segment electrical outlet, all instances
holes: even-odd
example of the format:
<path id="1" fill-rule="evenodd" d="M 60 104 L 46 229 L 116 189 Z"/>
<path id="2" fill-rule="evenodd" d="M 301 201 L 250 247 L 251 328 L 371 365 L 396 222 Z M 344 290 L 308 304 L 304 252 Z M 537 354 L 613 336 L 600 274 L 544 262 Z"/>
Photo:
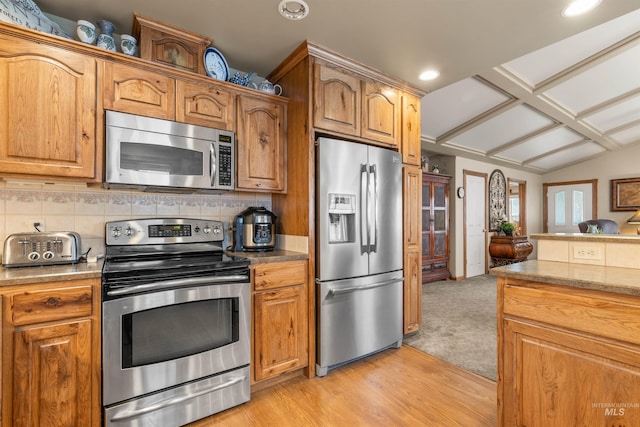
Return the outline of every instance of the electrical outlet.
<path id="1" fill-rule="evenodd" d="M 575 246 L 573 252 L 573 258 L 579 260 L 589 260 L 598 261 L 602 259 L 602 253 L 601 248 L 597 247 L 583 247 Z"/>
<path id="2" fill-rule="evenodd" d="M 27 218 L 27 225 L 26 229 L 30 232 L 38 232 L 36 231 L 45 232 L 46 230 L 46 223 L 44 219 L 42 218 Z"/>

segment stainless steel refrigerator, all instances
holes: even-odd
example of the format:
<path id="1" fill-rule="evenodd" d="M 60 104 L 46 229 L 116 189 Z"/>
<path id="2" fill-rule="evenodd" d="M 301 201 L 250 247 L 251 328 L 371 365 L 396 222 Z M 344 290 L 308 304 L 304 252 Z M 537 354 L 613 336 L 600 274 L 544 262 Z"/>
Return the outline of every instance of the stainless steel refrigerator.
<path id="1" fill-rule="evenodd" d="M 402 167 L 400 154 L 391 150 L 328 138 L 319 138 L 316 142 L 316 230 L 317 361 L 316 372 L 318 376 L 325 376 L 328 370 L 348 362 L 389 347 L 399 347 L 402 342 L 403 267 L 402 261 Z"/>

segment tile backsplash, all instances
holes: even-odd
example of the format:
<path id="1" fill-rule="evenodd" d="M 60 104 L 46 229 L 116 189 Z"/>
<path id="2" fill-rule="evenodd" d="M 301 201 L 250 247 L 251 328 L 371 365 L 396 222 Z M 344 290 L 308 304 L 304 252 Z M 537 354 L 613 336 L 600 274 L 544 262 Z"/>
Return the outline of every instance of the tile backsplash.
<path id="1" fill-rule="evenodd" d="M 53 184 L 24 182 L 2 181 L 0 187 L 0 235 L 2 243 L 9 234 L 20 232 L 35 232 L 33 222 L 41 222 L 40 231 L 75 231 L 81 235 L 83 253 L 91 247 L 91 256 L 104 253 L 105 222 L 135 218 L 158 217 L 186 217 L 208 219 L 222 221 L 225 227 L 225 238 L 231 242 L 230 227 L 236 214 L 250 206 L 263 206 L 271 210 L 271 194 L 259 193 L 232 192 L 220 194 L 189 194 L 147 193 L 123 190 L 110 190 L 88 187 L 81 184 Z"/>

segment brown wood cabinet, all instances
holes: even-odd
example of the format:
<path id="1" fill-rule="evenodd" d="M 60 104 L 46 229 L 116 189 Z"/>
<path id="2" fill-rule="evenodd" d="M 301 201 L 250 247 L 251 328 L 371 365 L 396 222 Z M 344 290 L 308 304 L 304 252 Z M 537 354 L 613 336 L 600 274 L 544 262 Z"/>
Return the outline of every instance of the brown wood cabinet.
<path id="1" fill-rule="evenodd" d="M 176 68 L 160 65 L 101 49 L 75 41 L 62 39 L 28 29 L 0 23 L 0 83 L 4 88 L 0 94 L 0 174 L 59 178 L 87 182 L 102 182 L 104 145 L 104 109 L 234 131 L 241 140 L 257 144 L 250 147 L 239 145 L 238 150 L 244 162 L 241 167 L 239 190 L 286 192 L 286 119 L 288 99 L 203 76 Z M 242 111 L 238 111 L 236 97 L 243 95 Z"/>
<path id="2" fill-rule="evenodd" d="M 420 133 L 421 105 L 420 98 L 405 92 L 402 96 L 402 115 L 401 150 L 403 157 L 403 163 L 421 167 L 421 146 Z"/>
<path id="3" fill-rule="evenodd" d="M 438 280 L 450 278 L 449 265 L 449 176 L 427 173 L 422 173 L 422 283 Z"/>
<path id="4" fill-rule="evenodd" d="M 405 334 L 419 330 L 421 323 L 422 302 L 421 249 L 421 215 L 422 175 L 421 169 L 413 166 L 403 166 L 403 231 L 404 241 L 403 245 L 404 257 L 403 265 L 405 278 L 403 287 L 404 313 L 404 319 L 403 326 Z"/>
<path id="5" fill-rule="evenodd" d="M 397 89 L 373 80 L 366 79 L 360 75 L 346 69 L 317 59 L 314 66 L 314 127 L 382 143 L 392 146 L 398 146 L 401 132 L 401 107 L 402 97 L 401 92 Z"/>
<path id="6" fill-rule="evenodd" d="M 135 66 L 111 62 L 104 62 L 104 105 L 105 109 L 210 127 L 227 130 L 235 130 L 235 93 L 218 85 L 173 77 L 151 70 L 142 69 Z"/>
<path id="7" fill-rule="evenodd" d="M 229 90 L 221 86 L 207 83 L 182 80 L 176 80 L 176 106 L 175 121 L 220 129 L 234 131 L 236 127 L 235 114 L 235 94 Z"/>
<path id="8" fill-rule="evenodd" d="M 253 297 L 254 301 L 253 308 L 254 317 L 253 326 L 253 382 L 265 380 L 307 366 L 309 338 L 308 334 L 307 269 L 307 261 L 290 261 L 255 265 L 252 270 Z"/>
<path id="9" fill-rule="evenodd" d="M 169 120 L 175 120 L 175 89 L 176 83 L 174 78 L 152 71 L 133 66 L 110 62 L 104 62 L 104 99 L 103 103 L 105 109 Z"/>
<path id="10" fill-rule="evenodd" d="M 321 62 L 314 64 L 314 95 L 313 99 L 314 127 L 354 136 L 360 136 L 361 123 L 362 93 L 360 77 L 344 69 Z"/>
<path id="11" fill-rule="evenodd" d="M 101 426 L 100 373 L 100 279 L 87 279 L 9 287 L 2 291 L 2 426 L 12 427 L 42 425 L 69 426 Z"/>
<path id="12" fill-rule="evenodd" d="M 237 146 L 237 179 L 236 186 L 241 189 L 256 191 L 282 192 L 286 190 L 285 172 L 286 168 L 285 119 L 285 104 L 242 95 L 238 99 L 238 126 L 236 138 Z"/>
<path id="13" fill-rule="evenodd" d="M 640 392 L 640 297 L 499 277 L 498 282 L 498 415 L 500 426 L 631 426 L 640 425 L 640 408 L 637 400 Z"/>
<path id="14" fill-rule="evenodd" d="M 96 176 L 96 83 L 97 63 L 96 59 L 59 47 L 36 43 L 22 38 L 20 32 L 16 32 L 20 37 L 13 34 L 0 34 L 0 124 L 0 173 L 69 178 L 91 182 Z"/>
<path id="15" fill-rule="evenodd" d="M 381 142 L 386 143 L 392 146 L 398 146 L 400 140 L 401 130 L 401 93 L 398 89 L 373 81 L 363 81 L 362 100 L 362 127 L 361 136 L 365 138 Z"/>

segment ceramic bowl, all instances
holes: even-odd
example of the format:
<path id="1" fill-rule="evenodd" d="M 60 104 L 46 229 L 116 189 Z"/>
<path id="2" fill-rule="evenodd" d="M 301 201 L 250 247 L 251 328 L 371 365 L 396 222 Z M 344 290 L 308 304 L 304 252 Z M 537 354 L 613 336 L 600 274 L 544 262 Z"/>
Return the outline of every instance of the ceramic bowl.
<path id="1" fill-rule="evenodd" d="M 83 43 L 93 44 L 96 39 L 96 29 L 94 24 L 88 21 L 82 20 L 78 20 L 76 29 L 77 35 L 80 41 L 85 42 Z"/>
<path id="2" fill-rule="evenodd" d="M 120 43 L 121 51 L 125 54 L 130 55 L 134 55 L 136 52 L 136 46 L 137 40 L 133 36 L 126 34 L 120 34 Z"/>

